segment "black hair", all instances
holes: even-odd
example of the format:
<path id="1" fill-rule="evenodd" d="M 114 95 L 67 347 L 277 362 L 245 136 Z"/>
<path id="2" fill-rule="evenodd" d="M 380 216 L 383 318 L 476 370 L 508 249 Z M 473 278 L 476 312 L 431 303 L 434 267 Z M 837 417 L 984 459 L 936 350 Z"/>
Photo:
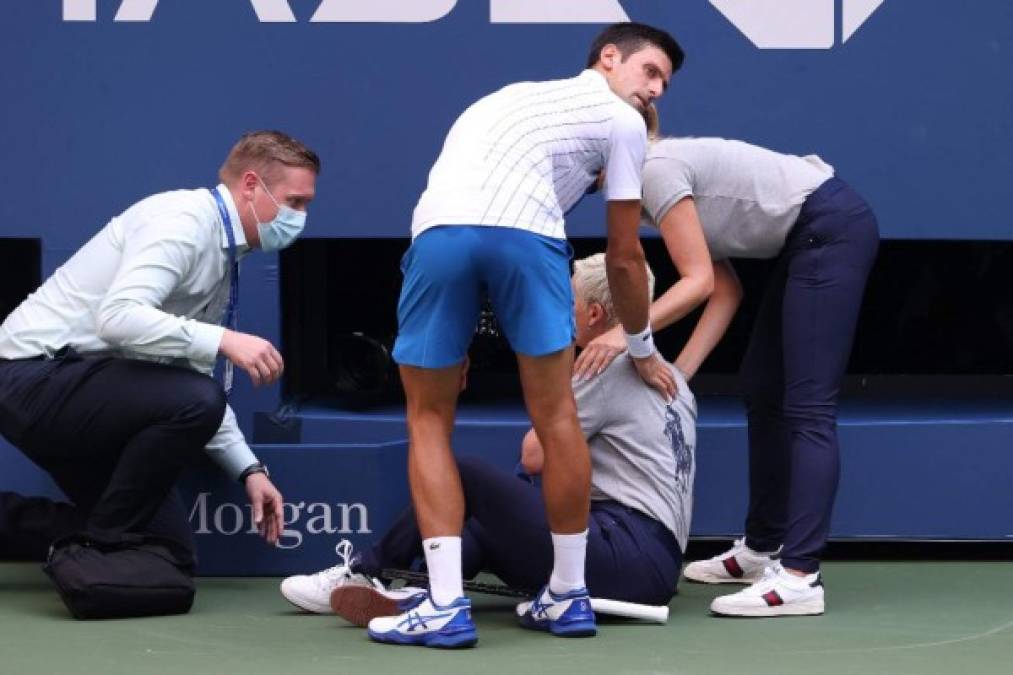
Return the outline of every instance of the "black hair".
<path id="1" fill-rule="evenodd" d="M 671 60 L 673 68 L 673 73 L 679 70 L 685 59 L 684 51 L 676 40 L 669 33 L 645 24 L 633 22 L 623 22 L 614 24 L 604 29 L 592 43 L 586 67 L 591 68 L 599 62 L 602 49 L 609 44 L 615 44 L 619 50 L 624 61 L 632 54 L 642 49 L 648 45 L 652 45 L 662 50 Z"/>

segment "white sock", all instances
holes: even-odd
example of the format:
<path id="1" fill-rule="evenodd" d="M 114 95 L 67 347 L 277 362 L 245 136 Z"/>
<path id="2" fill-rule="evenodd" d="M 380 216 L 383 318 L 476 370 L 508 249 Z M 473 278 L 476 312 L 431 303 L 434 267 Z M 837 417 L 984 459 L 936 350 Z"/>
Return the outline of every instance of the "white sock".
<path id="1" fill-rule="evenodd" d="M 422 541 L 428 570 L 431 598 L 437 605 L 445 606 L 463 595 L 461 549 L 461 537 L 457 536 L 432 537 Z"/>
<path id="2" fill-rule="evenodd" d="M 551 534 L 554 551 L 554 566 L 549 582 L 549 588 L 554 593 L 559 594 L 585 587 L 585 563 L 588 533 L 588 529 L 575 534 Z"/>

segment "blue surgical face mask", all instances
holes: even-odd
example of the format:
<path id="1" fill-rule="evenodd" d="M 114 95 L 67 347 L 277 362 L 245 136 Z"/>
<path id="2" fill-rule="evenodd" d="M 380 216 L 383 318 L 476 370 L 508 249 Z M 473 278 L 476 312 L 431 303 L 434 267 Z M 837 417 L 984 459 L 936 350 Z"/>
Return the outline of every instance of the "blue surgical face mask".
<path id="1" fill-rule="evenodd" d="M 257 176 L 258 180 L 266 193 L 278 208 L 277 216 L 270 222 L 261 222 L 251 201 L 251 208 L 257 221 L 257 227 L 262 251 L 275 251 L 283 249 L 292 244 L 304 229 L 307 215 L 306 213 L 278 203 L 261 179 Z"/>

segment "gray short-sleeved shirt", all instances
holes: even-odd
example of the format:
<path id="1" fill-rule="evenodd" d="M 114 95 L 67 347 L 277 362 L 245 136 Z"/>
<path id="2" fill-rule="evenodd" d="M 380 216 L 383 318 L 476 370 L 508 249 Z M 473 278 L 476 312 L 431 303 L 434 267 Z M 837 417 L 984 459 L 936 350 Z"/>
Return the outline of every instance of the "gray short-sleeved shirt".
<path id="1" fill-rule="evenodd" d="M 684 552 L 688 538 L 693 501 L 693 483 L 695 474 L 696 402 L 683 376 L 675 369 L 679 394 L 672 403 L 666 404 L 661 395 L 643 382 L 627 354 L 622 354 L 599 376 L 573 384 L 580 422 L 590 448 L 593 468 L 591 500 L 613 500 L 636 509 L 660 522 L 672 532 Z"/>
<path id="2" fill-rule="evenodd" d="M 716 138 L 670 138 L 651 143 L 643 171 L 643 206 L 648 217 L 645 224 L 659 224 L 674 205 L 685 197 L 693 197 L 713 260 L 729 258 L 772 258 L 780 252 L 806 198 L 834 174 L 834 169 L 815 155 L 803 157 L 778 153 L 739 141 Z"/>

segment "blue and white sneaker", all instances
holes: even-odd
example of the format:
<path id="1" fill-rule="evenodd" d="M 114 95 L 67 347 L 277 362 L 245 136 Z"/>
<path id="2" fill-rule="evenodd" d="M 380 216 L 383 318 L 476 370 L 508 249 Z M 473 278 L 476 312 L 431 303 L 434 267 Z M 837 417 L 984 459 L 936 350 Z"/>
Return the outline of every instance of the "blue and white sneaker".
<path id="1" fill-rule="evenodd" d="M 472 618 L 470 599 L 462 596 L 445 606 L 438 606 L 427 593 L 424 599 L 412 608 L 396 616 L 373 618 L 368 625 L 368 635 L 374 641 L 393 644 L 414 645 L 443 648 L 459 648 L 470 647 L 476 644 L 478 638 L 476 628 Z"/>
<path id="2" fill-rule="evenodd" d="M 565 637 L 587 637 L 597 635 L 595 617 L 591 607 L 590 598 L 586 588 L 581 588 L 559 595 L 554 594 L 546 584 L 534 600 L 518 604 L 516 609 L 521 625 L 526 628 L 550 632 L 554 635 Z"/>

